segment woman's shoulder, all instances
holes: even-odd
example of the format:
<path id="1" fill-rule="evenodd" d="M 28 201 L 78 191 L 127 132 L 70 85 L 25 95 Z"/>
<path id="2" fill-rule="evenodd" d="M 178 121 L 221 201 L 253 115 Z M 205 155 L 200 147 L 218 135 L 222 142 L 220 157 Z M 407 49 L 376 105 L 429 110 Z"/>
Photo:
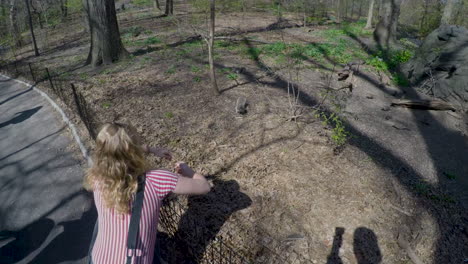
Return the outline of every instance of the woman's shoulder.
<path id="1" fill-rule="evenodd" d="M 156 170 L 151 170 L 146 172 L 146 179 L 152 182 L 157 181 L 173 181 L 178 179 L 178 175 L 174 173 L 167 170 L 161 169 L 154 169 Z"/>
<path id="2" fill-rule="evenodd" d="M 160 169 L 156 170 L 152 170 L 147 172 L 146 175 L 146 183 L 153 187 L 150 189 L 152 189 L 156 190 L 157 194 L 162 197 L 166 195 L 170 192 L 174 190 L 178 180 L 178 175 L 172 172 L 165 170 Z"/>
<path id="3" fill-rule="evenodd" d="M 168 170 L 164 169 L 154 169 L 146 172 L 146 176 L 149 177 L 155 177 L 165 175 L 169 175 L 176 174 Z"/>

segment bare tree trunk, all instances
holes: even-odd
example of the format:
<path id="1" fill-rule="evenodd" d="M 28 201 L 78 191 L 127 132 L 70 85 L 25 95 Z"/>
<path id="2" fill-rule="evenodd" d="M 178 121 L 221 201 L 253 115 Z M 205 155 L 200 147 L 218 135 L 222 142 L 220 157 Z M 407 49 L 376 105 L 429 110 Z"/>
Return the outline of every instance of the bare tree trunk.
<path id="1" fill-rule="evenodd" d="M 2 17 L 6 17 L 7 14 L 6 11 L 7 10 L 5 6 L 6 6 L 5 1 L 6 0 L 2 0 L 0 1 L 1 7 L 1 11 Z"/>
<path id="2" fill-rule="evenodd" d="M 447 25 L 453 23 L 453 18 L 454 18 L 459 5 L 459 0 L 447 0 L 446 5 L 445 5 L 441 19 L 441 25 Z"/>
<path id="3" fill-rule="evenodd" d="M 355 5 L 355 0 L 352 0 L 351 9 L 351 16 L 350 14 L 351 20 L 353 18 Z"/>
<path id="4" fill-rule="evenodd" d="M 382 5 L 381 14 L 379 14 L 379 21 L 374 32 L 374 38 L 379 46 L 379 48 L 388 51 L 396 42 L 397 25 L 400 12 L 400 5 L 402 0 L 383 0 Z"/>
<path id="5" fill-rule="evenodd" d="M 38 49 L 34 32 L 32 20 L 31 13 L 30 14 L 29 0 L 25 0 L 26 5 L 27 9 L 27 13 L 28 17 L 29 25 L 30 28 L 33 45 L 34 46 L 35 56 L 39 56 L 40 55 Z"/>
<path id="6" fill-rule="evenodd" d="M 210 76 L 214 93 L 216 94 L 214 95 L 219 95 L 219 91 L 216 78 L 213 55 L 214 40 L 215 26 L 215 0 L 210 0 L 210 21 L 209 30 L 208 51 L 209 58 L 210 72 Z"/>
<path id="7" fill-rule="evenodd" d="M 420 32 L 422 31 L 424 24 L 424 23 L 426 20 L 428 12 L 428 8 L 429 4 L 428 0 L 424 0 L 424 10 L 423 15 L 420 22 Z"/>
<path id="8" fill-rule="evenodd" d="M 360 0 L 359 11 L 358 10 L 359 14 L 358 18 L 361 18 L 362 16 L 362 10 L 363 4 L 363 0 Z"/>
<path id="9" fill-rule="evenodd" d="M 21 46 L 23 41 L 22 40 L 21 35 L 19 31 L 17 17 L 17 1 L 15 0 L 10 0 L 10 31 L 14 40 L 14 42 L 15 46 L 19 47 Z"/>
<path id="10" fill-rule="evenodd" d="M 42 29 L 45 27 L 43 27 L 42 18 L 42 13 L 38 11 L 38 10 L 34 5 L 34 4 L 33 0 L 30 0 L 30 7 L 32 8 L 32 12 L 36 17 L 37 15 L 37 20 L 39 24 L 41 30 Z"/>
<path id="11" fill-rule="evenodd" d="M 350 17 L 348 15 L 349 7 L 349 1 L 347 0 L 341 0 L 344 1 L 344 16 L 345 20 L 348 20 L 346 19 Z"/>
<path id="12" fill-rule="evenodd" d="M 343 1 L 345 0 L 338 0 L 337 14 L 336 17 L 337 23 L 341 23 L 342 22 L 343 14 Z"/>
<path id="13" fill-rule="evenodd" d="M 128 57 L 128 53 L 124 47 L 121 40 L 116 14 L 114 0 L 84 0 L 84 7 L 88 17 L 91 40 L 90 50 L 86 64 L 90 64 L 94 67 L 104 64 L 110 64 L 124 58 Z"/>
<path id="14" fill-rule="evenodd" d="M 161 10 L 159 0 L 155 0 L 154 3 L 154 8 L 158 8 L 156 9 Z"/>
<path id="15" fill-rule="evenodd" d="M 170 16 L 168 15 L 173 15 L 173 0 L 166 0 L 165 13 L 165 15 Z"/>
<path id="16" fill-rule="evenodd" d="M 368 15 L 367 22 L 365 28 L 366 29 L 371 29 L 372 27 L 372 23 L 373 15 L 375 0 L 370 0 Z"/>
<path id="17" fill-rule="evenodd" d="M 68 14 L 68 0 L 60 0 L 60 6 L 62 14 L 62 21 L 63 21 L 67 18 Z"/>

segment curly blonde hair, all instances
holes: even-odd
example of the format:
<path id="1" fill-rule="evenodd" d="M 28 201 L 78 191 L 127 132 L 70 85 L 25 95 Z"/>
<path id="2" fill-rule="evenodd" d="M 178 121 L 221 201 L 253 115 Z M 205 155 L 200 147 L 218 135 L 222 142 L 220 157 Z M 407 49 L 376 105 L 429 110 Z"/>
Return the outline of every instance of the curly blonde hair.
<path id="1" fill-rule="evenodd" d="M 138 181 L 142 179 L 147 168 L 141 141 L 135 129 L 130 125 L 115 123 L 104 125 L 97 136 L 95 152 L 93 158 L 93 165 L 88 170 L 85 177 L 84 185 L 87 190 L 91 191 L 95 188 L 99 188 L 103 196 L 106 207 L 115 209 L 118 213 L 126 214 L 130 212 L 130 202 L 138 187 Z"/>

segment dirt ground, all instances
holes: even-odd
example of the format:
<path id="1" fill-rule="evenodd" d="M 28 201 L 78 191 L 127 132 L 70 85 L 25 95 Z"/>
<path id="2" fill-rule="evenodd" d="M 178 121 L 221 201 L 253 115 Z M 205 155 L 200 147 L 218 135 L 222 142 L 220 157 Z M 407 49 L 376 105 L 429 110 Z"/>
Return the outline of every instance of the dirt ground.
<path id="1" fill-rule="evenodd" d="M 422 98 L 410 88 L 397 88 L 366 66 L 354 77 L 354 92 L 335 91 L 325 103 L 326 109 L 333 109 L 333 104 L 339 104 L 343 121 L 351 136 L 347 145 L 338 148 L 330 138 L 333 129 L 314 116 L 313 108 L 323 100 L 323 83 L 331 77 L 331 84 L 337 88 L 340 84 L 330 63 L 306 62 L 292 81 L 289 71 L 267 58 L 254 60 L 234 49 L 224 49 L 215 57 L 218 70 L 218 83 L 222 92 L 221 96 L 212 96 L 203 45 L 188 45 L 184 40 L 194 35 L 193 18 L 181 5 L 176 19 L 162 17 L 150 10 L 129 11 L 119 15 L 121 32 L 127 32 L 137 25 L 144 29 L 141 35 L 128 38 L 126 48 L 134 55 L 128 60 L 96 69 L 82 66 L 88 52 L 88 36 L 77 17 L 70 25 L 50 30 L 42 47 L 47 50 L 40 58 L 32 58 L 29 50 L 21 55 L 40 67 L 49 67 L 77 85 L 92 108 L 97 122 L 127 121 L 136 126 L 148 144 L 166 146 L 172 150 L 176 160 L 183 160 L 209 176 L 215 187 L 207 196 L 185 200 L 190 208 L 185 216 L 193 216 L 211 232 L 204 241 L 196 241 L 206 248 L 216 234 L 229 233 L 236 248 L 249 252 L 254 263 L 392 263 L 411 263 L 401 241 L 407 241 L 411 249 L 425 263 L 465 263 L 468 257 L 468 169 L 466 113 L 426 111 L 390 107 L 391 100 L 402 98 Z M 234 38 L 249 37 L 261 41 L 275 42 L 286 39 L 292 43 L 314 43 L 324 41 L 318 32 L 327 26 L 301 28 L 291 14 L 288 22 L 276 27 L 276 16 L 266 13 L 223 14 L 218 17 L 217 30 Z M 301 117 L 291 121 L 288 82 L 300 90 Z M 240 115 L 234 111 L 238 98 L 247 98 L 248 114 Z M 161 42 L 144 46 L 130 44 L 149 36 L 156 36 Z M 171 164 L 153 160 L 155 166 L 171 168 Z M 228 78 L 227 72 L 236 73 L 236 80 Z M 244 31 L 241 36 L 231 32 Z"/>

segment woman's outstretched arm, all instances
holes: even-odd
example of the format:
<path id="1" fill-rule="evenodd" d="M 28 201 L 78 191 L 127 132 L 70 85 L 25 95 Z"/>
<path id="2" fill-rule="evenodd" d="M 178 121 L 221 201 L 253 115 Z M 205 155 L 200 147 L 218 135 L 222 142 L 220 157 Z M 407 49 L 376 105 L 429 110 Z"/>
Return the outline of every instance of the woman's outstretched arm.
<path id="1" fill-rule="evenodd" d="M 197 173 L 186 164 L 182 162 L 178 162 L 176 165 L 176 172 L 183 176 L 179 178 L 179 179 L 175 188 L 174 193 L 179 194 L 191 194 L 198 195 L 207 193 L 212 189 L 209 183 L 206 179 L 202 174 Z"/>

